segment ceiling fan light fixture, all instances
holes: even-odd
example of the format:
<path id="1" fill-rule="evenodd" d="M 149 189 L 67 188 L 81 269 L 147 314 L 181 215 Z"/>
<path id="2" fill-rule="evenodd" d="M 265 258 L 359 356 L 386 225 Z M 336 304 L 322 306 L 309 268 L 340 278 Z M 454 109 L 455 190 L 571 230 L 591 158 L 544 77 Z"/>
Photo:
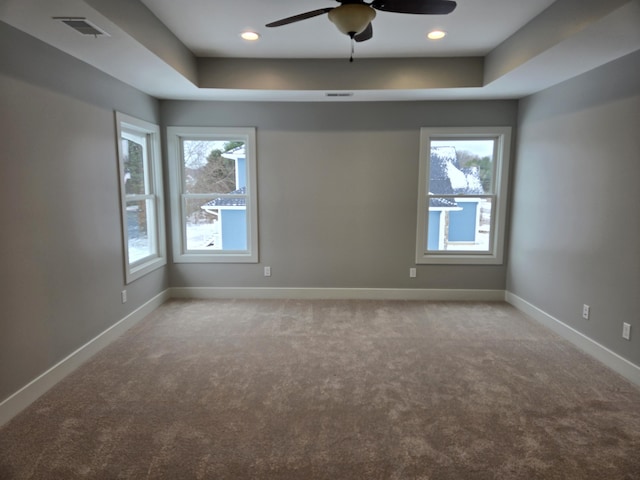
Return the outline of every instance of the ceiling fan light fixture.
<path id="1" fill-rule="evenodd" d="M 331 22 L 335 24 L 339 31 L 353 38 L 356 35 L 364 31 L 371 22 L 376 17 L 376 10 L 365 4 L 344 4 L 335 8 L 328 12 L 328 16 Z"/>
<path id="2" fill-rule="evenodd" d="M 427 34 L 427 37 L 432 40 L 438 40 L 443 38 L 446 36 L 446 32 L 441 30 L 433 30 Z"/>
<path id="3" fill-rule="evenodd" d="M 249 31 L 245 31 L 240 34 L 241 38 L 248 41 L 257 41 L 260 37 L 260 36 L 257 32 Z"/>

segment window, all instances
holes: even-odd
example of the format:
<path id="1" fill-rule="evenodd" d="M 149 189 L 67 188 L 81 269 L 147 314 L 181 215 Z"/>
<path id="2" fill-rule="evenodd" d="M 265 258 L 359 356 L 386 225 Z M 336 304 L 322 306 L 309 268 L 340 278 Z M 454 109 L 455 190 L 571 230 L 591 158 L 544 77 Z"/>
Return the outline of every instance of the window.
<path id="1" fill-rule="evenodd" d="M 258 262 L 258 255 L 255 132 L 254 128 L 212 128 L 168 127 L 168 148 L 172 171 L 171 179 L 174 262 Z"/>
<path id="2" fill-rule="evenodd" d="M 122 219 L 126 283 L 130 283 L 134 280 L 166 264 L 165 231 L 164 226 L 163 191 L 159 137 L 159 126 L 116 112 L 116 126 L 118 142 L 118 148 Z"/>
<path id="3" fill-rule="evenodd" d="M 416 263 L 460 264 L 467 263 L 502 264 L 507 182 L 511 129 L 507 127 L 488 128 L 422 128 L 421 135 Z"/>

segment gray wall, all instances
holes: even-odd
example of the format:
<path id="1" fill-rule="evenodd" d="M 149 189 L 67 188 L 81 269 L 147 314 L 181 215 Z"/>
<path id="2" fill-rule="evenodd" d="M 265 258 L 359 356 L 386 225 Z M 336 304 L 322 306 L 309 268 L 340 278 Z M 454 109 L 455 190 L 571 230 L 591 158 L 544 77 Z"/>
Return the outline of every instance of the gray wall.
<path id="1" fill-rule="evenodd" d="M 446 265 L 418 266 L 418 278 L 410 279 L 408 273 L 415 259 L 419 142 L 420 126 L 516 126 L 517 101 L 460 102 L 318 103 L 242 103 L 163 101 L 161 107 L 163 123 L 174 126 L 257 126 L 260 253 L 260 264 L 175 264 L 170 267 L 171 285 L 181 287 L 315 287 L 495 289 L 505 289 L 507 272 L 504 266 L 454 266 Z M 266 279 L 262 273 L 264 264 L 272 266 L 272 276 Z"/>
<path id="2" fill-rule="evenodd" d="M 511 244 L 508 273 L 508 290 L 636 364 L 640 364 L 640 51 L 521 101 L 519 107 L 519 137 L 513 189 Z M 632 340 L 627 342 L 621 336 L 623 322 L 632 323 Z M 581 316 L 583 303 L 591 305 L 591 318 L 585 321 Z"/>
<path id="3" fill-rule="evenodd" d="M 167 287 L 167 269 L 161 269 L 127 286 L 129 301 L 121 305 L 120 292 L 124 287 L 123 256 L 120 221 L 114 116 L 114 109 L 151 121 L 159 122 L 159 109 L 157 101 L 0 22 L 0 217 L 2 221 L 0 242 L 0 402 Z"/>

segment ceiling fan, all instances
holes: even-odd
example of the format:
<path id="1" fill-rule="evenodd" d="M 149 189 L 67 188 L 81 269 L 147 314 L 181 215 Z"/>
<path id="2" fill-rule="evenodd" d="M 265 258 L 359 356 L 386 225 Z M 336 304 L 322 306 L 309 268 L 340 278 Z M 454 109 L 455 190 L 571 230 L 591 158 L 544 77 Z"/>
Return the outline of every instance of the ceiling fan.
<path id="1" fill-rule="evenodd" d="M 341 32 L 357 42 L 361 42 L 371 39 L 373 35 L 372 22 L 376 15 L 376 10 L 396 13 L 437 15 L 450 14 L 456 7 L 456 2 L 451 0 L 373 0 L 370 4 L 362 0 L 335 0 L 342 5 L 335 7 L 329 7 L 311 11 L 289 17 L 269 23 L 265 27 L 278 27 L 328 13 L 329 20 L 333 22 Z"/>

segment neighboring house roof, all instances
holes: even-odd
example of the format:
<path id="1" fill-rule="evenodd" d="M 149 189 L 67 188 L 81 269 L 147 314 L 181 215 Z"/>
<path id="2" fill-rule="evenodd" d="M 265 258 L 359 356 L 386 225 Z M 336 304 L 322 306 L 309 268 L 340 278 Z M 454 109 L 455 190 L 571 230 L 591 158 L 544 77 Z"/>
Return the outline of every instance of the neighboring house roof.
<path id="1" fill-rule="evenodd" d="M 457 194 L 484 194 L 478 167 L 460 168 L 457 157 L 455 147 L 451 146 L 446 147 L 432 147 L 430 154 L 430 175 L 429 190 L 436 194 L 452 195 Z"/>
<path id="2" fill-rule="evenodd" d="M 241 145 L 236 147 L 223 153 L 221 157 L 232 159 L 242 158 L 246 158 L 246 148 L 244 144 Z"/>
<path id="3" fill-rule="evenodd" d="M 429 202 L 430 207 L 453 208 L 457 207 L 457 203 L 454 201 L 450 199 L 446 198 L 432 197 Z M 431 192 L 428 193 L 432 194 Z"/>
<path id="4" fill-rule="evenodd" d="M 201 208 L 206 210 L 211 208 L 237 206 L 246 206 L 246 197 L 242 198 L 227 198 L 219 197 L 202 205 Z M 228 193 L 235 195 L 246 195 L 246 187 L 241 187 L 241 188 Z"/>
<path id="5" fill-rule="evenodd" d="M 460 168 L 457 157 L 455 147 L 451 146 L 441 146 L 439 147 L 431 147 L 430 156 L 430 168 L 429 191 L 430 195 L 454 195 L 458 194 L 463 195 L 484 194 L 478 167 Z M 453 199 L 443 198 L 430 198 L 430 207 L 457 207 L 457 203 Z"/>

